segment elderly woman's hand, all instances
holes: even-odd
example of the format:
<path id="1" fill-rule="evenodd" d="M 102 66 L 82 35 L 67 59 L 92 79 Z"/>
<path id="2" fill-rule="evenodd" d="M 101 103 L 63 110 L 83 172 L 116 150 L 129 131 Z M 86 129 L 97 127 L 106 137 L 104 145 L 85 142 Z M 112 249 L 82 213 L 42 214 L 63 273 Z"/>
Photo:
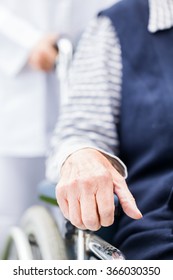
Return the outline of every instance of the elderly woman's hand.
<path id="1" fill-rule="evenodd" d="M 79 228 L 84 229 L 97 230 L 102 226 L 108 226 L 112 224 L 114 220 L 114 192 L 118 197 L 121 205 L 125 213 L 130 217 L 135 219 L 139 219 L 143 216 L 137 207 L 134 199 L 127 186 L 124 178 L 116 170 L 105 156 L 97 150 L 87 148 L 78 151 L 71 155 L 65 162 L 61 171 L 61 177 L 56 189 L 57 201 L 65 217 L 70 220 L 72 224 Z"/>

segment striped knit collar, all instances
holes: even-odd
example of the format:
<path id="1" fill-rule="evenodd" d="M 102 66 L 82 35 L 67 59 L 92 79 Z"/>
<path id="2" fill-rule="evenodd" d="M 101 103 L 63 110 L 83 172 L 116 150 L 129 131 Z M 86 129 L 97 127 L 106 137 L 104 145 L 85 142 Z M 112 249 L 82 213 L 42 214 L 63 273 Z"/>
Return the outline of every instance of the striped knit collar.
<path id="1" fill-rule="evenodd" d="M 160 30 L 164 30 L 173 27 L 173 0 L 148 0 L 149 2 L 149 19 L 148 28 L 149 32 L 154 33 Z"/>

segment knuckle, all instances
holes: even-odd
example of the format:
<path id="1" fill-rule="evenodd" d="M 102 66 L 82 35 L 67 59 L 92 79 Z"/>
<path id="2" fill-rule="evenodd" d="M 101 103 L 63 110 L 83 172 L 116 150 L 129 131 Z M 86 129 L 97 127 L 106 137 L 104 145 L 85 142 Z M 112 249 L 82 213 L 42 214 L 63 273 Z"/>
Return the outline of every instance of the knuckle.
<path id="1" fill-rule="evenodd" d="M 86 218 L 84 222 L 85 226 L 89 229 L 95 231 L 99 229 L 100 227 L 100 226 L 97 220 L 89 218 Z"/>
<path id="2" fill-rule="evenodd" d="M 91 193 L 91 191 L 92 193 L 95 185 L 92 181 L 92 178 L 85 178 L 83 179 L 79 179 L 78 182 L 78 188 L 79 192 L 85 194 L 83 195 L 87 195 Z"/>
<path id="3" fill-rule="evenodd" d="M 91 184 L 93 180 L 91 176 L 91 178 L 86 177 L 88 178 L 84 178 L 83 180 L 80 180 L 80 183 L 86 187 Z"/>
<path id="4" fill-rule="evenodd" d="M 57 185 L 56 190 L 56 195 L 59 196 L 60 194 L 60 196 L 64 194 L 64 190 L 65 186 L 63 185 Z"/>
<path id="5" fill-rule="evenodd" d="M 57 191 L 61 193 L 62 192 L 64 192 L 64 190 L 70 190 L 76 188 L 77 184 L 77 180 L 72 180 L 67 182 L 61 183 L 60 182 L 57 186 Z"/>
<path id="6" fill-rule="evenodd" d="M 123 179 L 119 178 L 115 178 L 114 185 L 115 183 L 115 188 L 118 193 L 118 191 L 122 191 L 123 188 L 124 190 L 124 184 L 125 184 L 127 184 L 126 183 L 124 179 L 123 177 Z M 125 187 L 126 189 L 126 185 L 125 185 Z"/>
<path id="7" fill-rule="evenodd" d="M 135 199 L 131 194 L 129 198 L 130 199 L 128 199 L 130 203 L 135 203 Z"/>
<path id="8" fill-rule="evenodd" d="M 81 228 L 83 228 L 83 224 L 81 219 L 77 217 L 72 217 L 74 218 L 70 218 L 71 224 L 80 229 Z"/>
<path id="9" fill-rule="evenodd" d="M 105 221 L 108 221 L 109 223 L 113 220 L 114 216 L 114 208 L 112 207 L 113 208 L 108 208 L 103 211 L 100 216 L 101 216 L 101 219 Z"/>
<path id="10" fill-rule="evenodd" d="M 103 173 L 105 174 L 101 173 L 103 174 L 98 174 L 90 177 L 84 178 L 79 180 L 79 187 L 83 190 L 84 190 L 85 193 L 90 193 L 92 189 L 93 191 L 97 185 L 97 187 L 103 185 L 103 183 L 106 183 L 110 181 L 110 174 L 107 172 Z"/>
<path id="11" fill-rule="evenodd" d="M 129 197 L 125 196 L 122 197 L 122 202 L 124 205 L 128 205 L 130 203 L 134 203 L 135 201 L 134 197 L 131 195 Z"/>
<path id="12" fill-rule="evenodd" d="M 115 207 L 109 207 L 108 209 L 108 207 L 104 209 L 105 210 L 101 212 L 100 215 L 101 222 L 102 226 L 109 226 L 113 224 L 114 220 L 114 213 Z"/>
<path id="13" fill-rule="evenodd" d="M 92 228 L 92 231 L 98 231 L 101 227 L 101 225 L 97 224 L 98 225 L 94 225 L 96 226 Z"/>
<path id="14" fill-rule="evenodd" d="M 71 180 L 68 184 L 68 188 L 72 189 L 76 188 L 76 187 L 78 184 L 78 180 L 76 179 Z"/>
<path id="15" fill-rule="evenodd" d="M 123 206 L 128 205 L 129 201 L 127 197 L 126 196 L 122 196 L 121 200 L 121 204 L 125 205 Z"/>
<path id="16" fill-rule="evenodd" d="M 57 200 L 59 202 L 61 201 L 59 200 L 66 199 L 67 195 L 65 194 L 67 194 L 66 189 L 64 185 L 60 186 L 57 186 L 56 189 L 56 193 L 55 191 Z"/>
<path id="17" fill-rule="evenodd" d="M 90 183 L 85 183 L 87 182 L 84 183 L 80 185 L 79 186 L 80 192 L 86 194 L 84 195 L 89 195 L 92 191 L 92 187 L 95 186 Z"/>
<path id="18" fill-rule="evenodd" d="M 125 211 L 128 210 L 129 206 L 133 204 L 135 204 L 135 200 L 132 195 L 131 197 L 130 195 L 130 198 L 126 197 L 123 197 L 121 200 L 121 204 L 123 208 Z"/>

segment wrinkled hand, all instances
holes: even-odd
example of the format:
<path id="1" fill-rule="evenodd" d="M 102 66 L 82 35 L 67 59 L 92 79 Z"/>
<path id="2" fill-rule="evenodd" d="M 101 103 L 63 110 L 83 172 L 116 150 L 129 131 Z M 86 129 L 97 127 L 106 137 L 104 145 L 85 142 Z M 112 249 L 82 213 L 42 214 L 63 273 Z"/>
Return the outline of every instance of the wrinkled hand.
<path id="1" fill-rule="evenodd" d="M 65 217 L 75 226 L 82 229 L 98 230 L 102 226 L 108 226 L 112 224 L 114 220 L 114 212 L 115 208 L 114 203 L 114 192 L 118 197 L 121 205 L 125 213 L 132 218 L 139 219 L 143 216 L 136 205 L 135 201 L 126 184 L 125 180 L 112 165 L 106 157 L 96 150 L 87 148 L 76 152 L 69 157 L 64 164 L 61 171 L 61 177 L 56 189 L 57 201 Z"/>
<path id="2" fill-rule="evenodd" d="M 32 51 L 29 58 L 28 62 L 31 67 L 36 70 L 45 71 L 47 72 L 52 70 L 54 66 L 55 61 L 58 53 L 56 49 L 54 47 L 55 42 L 56 44 L 57 39 L 57 35 L 46 35 L 43 39 L 38 42 L 38 43 Z"/>

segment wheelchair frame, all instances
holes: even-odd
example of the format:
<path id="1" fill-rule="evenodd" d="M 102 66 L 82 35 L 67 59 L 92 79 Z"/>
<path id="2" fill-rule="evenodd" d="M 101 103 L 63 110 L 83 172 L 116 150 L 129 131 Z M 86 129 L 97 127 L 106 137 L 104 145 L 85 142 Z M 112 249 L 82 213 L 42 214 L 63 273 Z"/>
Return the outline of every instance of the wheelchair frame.
<path id="1" fill-rule="evenodd" d="M 2 258 L 3 259 L 11 259 L 11 252 L 12 248 L 16 247 L 16 255 L 18 259 L 25 259 L 32 260 L 30 259 L 59 260 L 75 259 L 78 260 L 90 260 L 94 259 L 107 260 L 123 260 L 125 258 L 121 251 L 116 248 L 92 232 L 87 230 L 88 231 L 81 230 L 73 226 L 69 221 L 65 220 L 66 231 L 63 237 L 58 225 L 48 209 L 44 206 L 34 206 L 28 209 L 24 214 L 21 220 L 20 227 L 12 228 L 8 235 Z M 45 201 L 47 205 L 57 205 L 55 195 L 55 186 L 45 182 L 39 186 L 39 195 L 41 200 Z"/>

